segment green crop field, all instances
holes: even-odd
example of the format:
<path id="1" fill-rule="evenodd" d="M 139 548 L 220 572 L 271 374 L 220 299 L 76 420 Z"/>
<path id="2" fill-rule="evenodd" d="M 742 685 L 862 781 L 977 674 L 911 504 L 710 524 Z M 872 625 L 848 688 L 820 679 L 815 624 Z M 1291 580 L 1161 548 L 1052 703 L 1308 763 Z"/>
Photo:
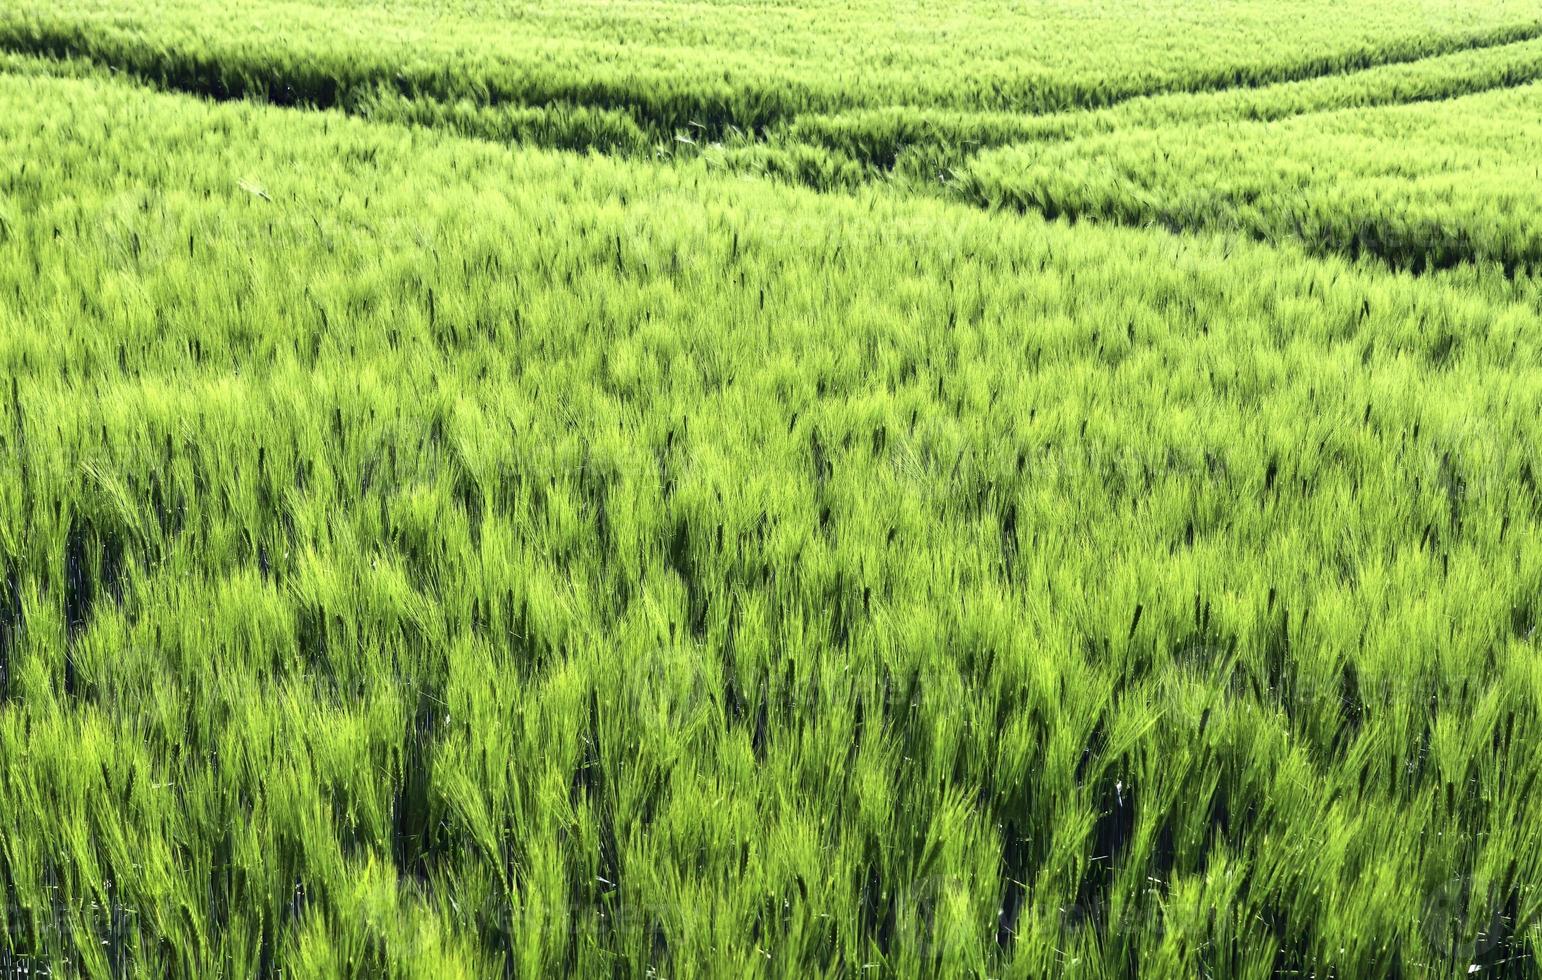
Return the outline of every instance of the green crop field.
<path id="1" fill-rule="evenodd" d="M 889 0 L 311 0 L 2 0 L 0 46 L 0 978 L 590 977 L 1389 978 L 1542 976 L 1542 6 L 1505 0 L 1035 0 L 902 6 Z"/>
<path id="2" fill-rule="evenodd" d="M 1160 224 L 1176 229 L 1215 228 L 1244 231 L 1272 241 L 1290 239 L 1318 251 L 1369 252 L 1399 268 L 1443 268 L 1475 262 L 1497 266 L 1510 275 L 1542 268 L 1542 127 L 1542 82 L 1515 88 L 1419 104 L 1313 113 L 1280 120 L 1117 127 L 1099 135 L 1048 144 L 1020 144 L 983 152 L 969 163 L 959 190 L 982 203 L 1013 205 L 1043 213 Z"/>

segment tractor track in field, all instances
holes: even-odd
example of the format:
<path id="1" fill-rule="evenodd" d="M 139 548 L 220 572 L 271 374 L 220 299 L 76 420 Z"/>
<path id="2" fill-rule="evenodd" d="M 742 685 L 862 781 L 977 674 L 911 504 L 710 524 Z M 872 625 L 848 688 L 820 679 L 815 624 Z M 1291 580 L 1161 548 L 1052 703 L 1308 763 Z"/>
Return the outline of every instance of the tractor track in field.
<path id="1" fill-rule="evenodd" d="M 1022 143 L 1072 141 L 1122 129 L 1161 129 L 1162 113 L 1125 121 L 1107 115 L 1134 102 L 1173 102 L 1172 123 L 1190 123 L 1178 109 L 1186 97 L 1218 97 L 1278 85 L 1302 85 L 1471 52 L 1506 48 L 1542 40 L 1542 22 L 1432 47 L 1416 57 L 1376 59 L 1369 56 L 1301 77 L 1251 79 L 1227 86 L 1153 90 L 1074 110 L 1022 114 L 1023 132 L 970 132 L 965 123 L 933 138 L 945 165 L 926 175 L 896 173 L 899 155 L 890 147 L 864 150 L 822 139 L 781 139 L 776 127 L 820 113 L 769 118 L 753 128 L 754 137 L 735 149 L 828 158 L 831 167 L 749 170 L 753 174 L 826 192 L 850 191 L 865 183 L 900 182 L 911 192 L 937 195 L 977 208 L 1039 215 L 1050 220 L 1162 228 L 1174 234 L 1235 234 L 1270 245 L 1298 247 L 1311 254 L 1367 258 L 1415 276 L 1491 260 L 1459 246 L 1434 256 L 1402 248 L 1397 237 L 1377 228 L 1344 240 L 1323 241 L 1213 225 L 1163 214 L 1147 218 L 1055 200 L 996 202 L 970 192 L 966 181 L 950 181 L 982 150 Z M 683 160 L 695 159 L 701 151 L 684 152 L 676 134 L 649 123 L 639 103 L 614 100 L 487 104 L 487 112 L 532 113 L 536 121 L 516 135 L 493 130 L 496 119 L 434 117 L 432 109 L 445 103 L 423 92 L 393 103 L 398 115 L 362 110 L 342 84 L 334 84 L 327 99 L 296 98 L 294 87 L 279 68 L 255 63 L 221 74 L 213 63 L 176 67 L 178 52 L 146 48 L 124 50 L 128 58 L 107 57 L 84 32 L 26 32 L 0 21 L 0 52 L 35 60 L 40 73 L 123 79 L 157 91 L 223 102 L 248 101 L 304 111 L 329 110 L 383 124 L 412 125 L 490 142 L 652 159 L 662 145 Z M 1455 76 L 1433 91 L 1365 91 L 1342 103 L 1287 108 L 1277 114 L 1247 104 L 1217 111 L 1214 122 L 1231 112 L 1239 122 L 1273 122 L 1337 111 L 1433 103 L 1542 82 L 1542 55 L 1532 61 L 1469 77 Z M 542 113 L 554 117 L 587 111 L 616 113 L 636 123 L 636 136 L 595 128 L 586 132 L 558 134 L 540 124 Z M 1508 279 L 1530 274 L 1537 263 L 1527 257 L 1497 261 Z M 895 105 L 881 111 L 947 112 L 936 107 Z M 701 144 L 721 135 L 701 126 Z M 1065 131 L 1055 132 L 1053 120 L 1064 120 Z M 386 84 L 383 79 L 366 80 L 365 85 Z"/>
<path id="2" fill-rule="evenodd" d="M 0 51 L 52 60 L 88 63 L 159 89 L 222 101 L 251 100 L 285 107 L 331 109 L 371 117 L 357 108 L 374 92 L 391 91 L 409 100 L 447 105 L 467 98 L 449 81 L 414 79 L 367 70 L 346 79 L 341 72 L 312 71 L 306 78 L 258 55 L 231 64 L 203 52 L 101 40 L 89 31 L 0 18 Z M 1542 21 L 1442 39 L 1421 47 L 1387 47 L 1279 66 L 1257 68 L 1237 67 L 1174 84 L 1157 84 L 1146 90 L 1105 95 L 1087 91 L 1083 105 L 1063 109 L 984 107 L 983 112 L 1039 120 L 1090 115 L 1145 100 L 1215 95 L 1290 84 L 1303 84 L 1473 52 L 1503 48 L 1542 39 Z M 758 139 L 801 118 L 857 111 L 906 110 L 949 113 L 974 111 L 970 107 L 916 104 L 786 107 L 767 102 L 754 117 L 728 118 L 720 106 L 704 102 L 664 108 L 598 88 L 592 91 L 565 90 L 559 85 L 523 99 L 513 92 L 472 104 L 485 110 L 590 111 L 628 115 L 646 141 L 667 143 L 690 125 L 705 139 L 719 139 L 731 132 L 752 134 Z M 615 151 L 620 140 L 604 133 L 589 146 L 576 138 L 547 145 L 562 149 Z M 1519 84 L 1542 77 L 1541 62 L 1522 79 L 1499 84 Z M 858 157 L 855 162 L 882 170 L 886 161 Z M 1480 82 L 1459 92 L 1469 94 L 1497 86 Z M 460 135 L 478 136 L 472 123 L 459 129 Z M 1399 101 L 1430 101 L 1418 97 L 1370 103 L 1395 104 Z M 1454 89 L 1434 98 L 1454 97 Z"/>

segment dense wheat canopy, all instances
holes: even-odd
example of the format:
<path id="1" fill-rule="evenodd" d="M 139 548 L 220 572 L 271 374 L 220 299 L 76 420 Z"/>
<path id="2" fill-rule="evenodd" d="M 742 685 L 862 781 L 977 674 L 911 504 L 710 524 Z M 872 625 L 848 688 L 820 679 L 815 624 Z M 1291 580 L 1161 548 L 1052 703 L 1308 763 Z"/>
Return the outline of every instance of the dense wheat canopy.
<path id="1" fill-rule="evenodd" d="M 1131 2 L 628 2 L 17 0 L 0 11 L 0 924 L 0 976 L 178 977 L 1533 976 L 1542 927 L 1542 659 L 1542 297 L 1532 277 L 1542 252 L 1542 11 L 1521 3 Z"/>
<path id="2" fill-rule="evenodd" d="M 1319 113 L 1267 123 L 1252 121 L 1128 128 L 1052 145 L 1019 144 L 979 156 L 968 167 L 963 193 L 981 202 L 1130 223 L 1241 230 L 1271 240 L 1294 239 L 1312 249 L 1370 253 L 1397 266 L 1446 268 L 1472 262 L 1498 265 L 1510 274 L 1542 264 L 1541 157 L 1542 84 L 1410 105 Z"/>

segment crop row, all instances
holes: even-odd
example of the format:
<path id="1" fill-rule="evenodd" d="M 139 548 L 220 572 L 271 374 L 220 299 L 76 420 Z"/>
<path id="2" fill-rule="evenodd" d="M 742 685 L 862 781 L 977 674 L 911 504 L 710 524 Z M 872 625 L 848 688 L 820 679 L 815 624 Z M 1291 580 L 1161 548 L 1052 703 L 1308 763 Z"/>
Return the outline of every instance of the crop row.
<path id="1" fill-rule="evenodd" d="M 1542 79 L 1542 40 L 1531 40 L 1312 79 L 1201 93 L 1174 93 L 1135 98 L 1108 108 L 1029 115 L 1006 111 L 991 112 L 905 106 L 800 115 L 771 132 L 773 142 L 823 147 L 887 171 L 944 173 L 963 165 L 974 152 L 1016 143 L 1065 140 L 1138 128 L 1248 121 L 1268 121 L 1338 109 L 1439 101 L 1491 90 L 1518 87 Z"/>
<path id="2" fill-rule="evenodd" d="M 1534 191 L 1542 177 L 1535 150 L 1542 137 L 1542 88 L 1534 84 L 1440 102 L 1314 114 L 1273 122 L 1230 122 L 1128 129 L 1059 143 L 1036 143 L 984 152 L 972 160 L 956 186 L 965 197 L 987 205 L 1025 208 L 1048 215 L 1243 233 L 1272 241 L 1293 241 L 1314 252 L 1367 255 L 1416 272 L 1470 263 L 1493 264 L 1510 276 L 1542 265 L 1542 224 Z"/>
<path id="3" fill-rule="evenodd" d="M 255 97 L 272 102 L 358 109 L 387 94 L 493 111 L 509 104 L 626 114 L 656 141 L 694 125 L 719 138 L 735 130 L 755 134 L 804 114 L 901 106 L 976 111 L 1038 112 L 1098 107 L 1160 92 L 1198 92 L 1325 76 L 1537 38 L 1542 22 L 1523 4 L 1468 1 L 1410 6 L 1386 0 L 1350 5 L 1317 0 L 1289 5 L 1125 4 L 1096 10 L 1056 0 L 1000 8 L 972 4 L 931 11 L 891 3 L 777 5 L 704 23 L 693 4 L 530 5 L 494 15 L 409 5 L 217 4 L 187 0 L 73 0 L 63 4 L 17 3 L 0 12 L 0 45 L 13 51 L 86 57 L 167 87 L 217 97 Z"/>

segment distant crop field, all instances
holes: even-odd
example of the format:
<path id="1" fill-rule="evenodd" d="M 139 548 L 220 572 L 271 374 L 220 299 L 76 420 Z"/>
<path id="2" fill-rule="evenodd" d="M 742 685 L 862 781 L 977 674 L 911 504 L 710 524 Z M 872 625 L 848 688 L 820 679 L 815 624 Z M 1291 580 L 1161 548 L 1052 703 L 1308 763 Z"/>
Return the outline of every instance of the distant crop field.
<path id="1" fill-rule="evenodd" d="M 1318 113 L 1280 120 L 1117 128 L 1106 134 L 1049 145 L 1014 145 L 980 155 L 967 166 L 966 192 L 987 203 L 1013 205 L 1049 214 L 1100 215 L 1126 222 L 1239 229 L 1269 240 L 1290 239 L 1319 250 L 1366 252 L 1402 268 L 1447 268 L 1475 261 L 1498 266 L 1510 275 L 1542 264 L 1542 218 L 1534 191 L 1542 181 L 1542 159 L 1535 151 L 1542 134 L 1542 83 L 1444 100 Z"/>
<path id="2" fill-rule="evenodd" d="M 0 25 L 0 977 L 1534 977 L 1542 938 L 1542 287 L 1542 10 L 1521 3 L 1127 2 L 1072 3 L 355 2 L 13 0 Z"/>

